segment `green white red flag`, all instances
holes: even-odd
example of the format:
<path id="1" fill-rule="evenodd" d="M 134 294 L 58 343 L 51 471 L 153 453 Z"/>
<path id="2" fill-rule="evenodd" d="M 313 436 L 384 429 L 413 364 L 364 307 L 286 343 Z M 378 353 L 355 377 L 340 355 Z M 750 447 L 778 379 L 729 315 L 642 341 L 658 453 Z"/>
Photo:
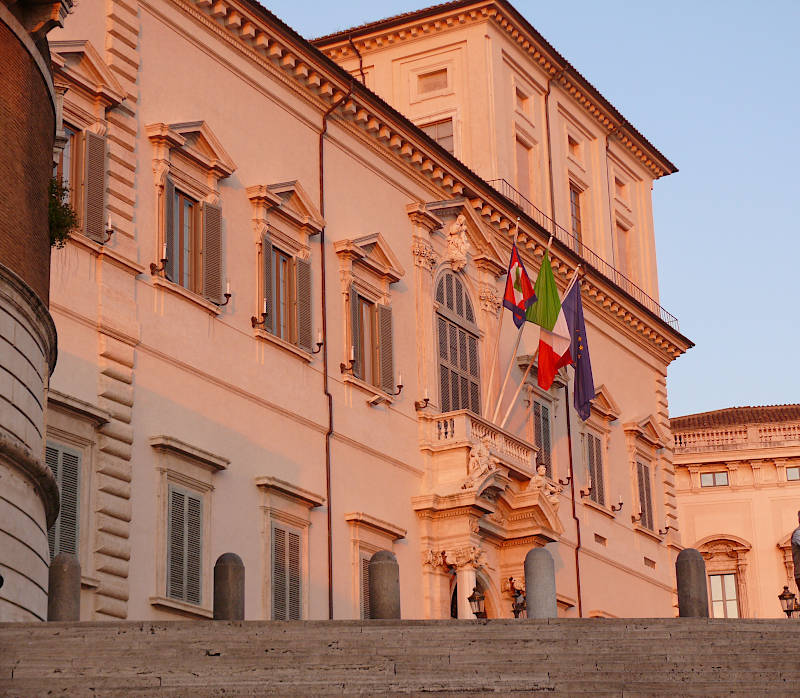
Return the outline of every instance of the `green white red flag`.
<path id="1" fill-rule="evenodd" d="M 549 253 L 545 252 L 534 289 L 537 300 L 529 308 L 526 316 L 527 320 L 540 326 L 537 379 L 538 385 L 545 390 L 549 390 L 559 368 L 573 363 L 570 351 L 570 333 L 559 295 L 549 258 Z"/>

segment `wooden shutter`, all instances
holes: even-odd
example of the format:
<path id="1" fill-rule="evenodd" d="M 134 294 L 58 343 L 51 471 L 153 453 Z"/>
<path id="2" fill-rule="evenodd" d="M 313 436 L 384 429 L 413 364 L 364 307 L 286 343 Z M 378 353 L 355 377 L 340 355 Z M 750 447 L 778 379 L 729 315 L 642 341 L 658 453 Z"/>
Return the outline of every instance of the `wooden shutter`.
<path id="1" fill-rule="evenodd" d="M 296 532 L 287 531 L 287 540 L 288 542 L 287 551 L 288 591 L 288 606 L 287 610 L 288 614 L 288 620 L 301 620 L 301 572 L 300 537 Z"/>
<path id="2" fill-rule="evenodd" d="M 604 477 L 602 453 L 602 443 L 600 438 L 590 434 L 590 445 L 594 448 L 595 478 L 596 486 L 593 492 L 594 497 L 596 502 L 601 505 L 605 505 Z"/>
<path id="3" fill-rule="evenodd" d="M 287 620 L 287 601 L 286 584 L 287 580 L 286 557 L 286 530 L 274 525 L 272 538 L 273 542 L 272 553 L 272 620 Z"/>
<path id="4" fill-rule="evenodd" d="M 649 475 L 649 467 L 642 462 L 638 462 L 637 466 L 639 497 L 641 516 L 640 522 L 642 526 L 651 530 L 653 529 L 652 512 L 652 504 Z"/>
<path id="5" fill-rule="evenodd" d="M 541 409 L 542 435 L 542 443 L 541 447 L 544 455 L 543 463 L 546 469 L 546 473 L 548 477 L 552 477 L 552 463 L 551 440 L 551 431 L 549 409 L 546 405 L 542 404 Z"/>
<path id="6" fill-rule="evenodd" d="M 79 554 L 80 492 L 81 456 L 77 452 L 60 445 L 48 443 L 45 450 L 45 461 L 52 471 L 58 485 L 60 500 L 59 517 L 48 532 L 48 541 L 51 561 L 58 553 Z"/>
<path id="7" fill-rule="evenodd" d="M 185 564 L 186 522 L 185 510 L 186 504 L 186 494 L 178 489 L 169 488 L 169 512 L 167 570 L 167 596 L 182 600 L 186 597 L 184 576 Z"/>
<path id="8" fill-rule="evenodd" d="M 360 601 L 361 619 L 370 619 L 369 579 L 369 557 L 361 557 L 360 562 Z"/>
<path id="9" fill-rule="evenodd" d="M 444 318 L 437 316 L 438 337 L 440 376 L 440 401 L 442 412 L 448 412 L 452 409 L 451 404 L 449 387 L 450 385 L 450 374 L 448 360 L 448 345 L 447 324 Z M 439 284 L 439 291 L 443 292 L 443 279 Z"/>
<path id="10" fill-rule="evenodd" d="M 477 343 L 477 338 L 468 334 L 469 371 L 470 379 L 470 402 L 468 408 L 476 414 L 480 415 L 480 390 L 479 361 Z M 471 305 L 468 299 L 466 299 L 468 314 L 471 313 Z"/>
<path id="11" fill-rule="evenodd" d="M 204 201 L 203 206 L 203 245 L 202 249 L 203 261 L 203 295 L 213 303 L 221 303 L 223 291 L 222 270 L 222 225 L 221 207 Z"/>
<path id="12" fill-rule="evenodd" d="M 84 131 L 84 140 L 83 215 L 84 233 L 93 240 L 100 242 L 104 241 L 105 221 L 106 158 L 106 142 L 104 137 L 98 135 L 91 131 Z"/>
<path id="13" fill-rule="evenodd" d="M 172 178 L 167 175 L 164 190 L 164 233 L 166 245 L 166 257 L 168 261 L 165 273 L 166 277 L 171 280 L 177 279 L 178 274 L 174 271 L 178 269 L 179 260 L 176 255 L 175 242 L 175 187 Z M 158 256 L 160 259 L 162 252 L 162 247 L 158 248 Z"/>
<path id="14" fill-rule="evenodd" d="M 378 315 L 378 342 L 380 365 L 380 386 L 383 391 L 389 393 L 394 392 L 395 386 L 393 356 L 392 315 L 391 307 L 384 305 L 378 305 L 377 309 Z"/>
<path id="15" fill-rule="evenodd" d="M 202 496 L 170 486 L 169 491 L 167 570 L 167 596 L 199 605 L 202 599 Z"/>
<path id="16" fill-rule="evenodd" d="M 296 265 L 296 295 L 297 317 L 297 340 L 298 346 L 306 351 L 312 351 L 312 300 L 311 277 L 311 264 L 306 260 L 298 258 L 294 261 Z"/>
<path id="17" fill-rule="evenodd" d="M 264 303 L 266 300 L 266 314 L 264 327 L 267 331 L 272 332 L 274 327 L 273 320 L 273 310 L 274 306 L 273 289 L 273 250 L 270 237 L 265 234 L 262 238 L 262 285 L 263 297 L 259 303 L 258 315 L 261 317 L 261 313 L 264 312 Z"/>
<path id="18" fill-rule="evenodd" d="M 355 362 L 353 366 L 353 374 L 360 378 L 363 378 L 363 371 L 362 350 L 360 336 L 360 318 L 358 296 L 355 285 L 350 285 L 349 298 L 351 321 L 351 345 L 353 348 Z M 345 358 L 349 361 L 350 355 L 349 347 Z"/>

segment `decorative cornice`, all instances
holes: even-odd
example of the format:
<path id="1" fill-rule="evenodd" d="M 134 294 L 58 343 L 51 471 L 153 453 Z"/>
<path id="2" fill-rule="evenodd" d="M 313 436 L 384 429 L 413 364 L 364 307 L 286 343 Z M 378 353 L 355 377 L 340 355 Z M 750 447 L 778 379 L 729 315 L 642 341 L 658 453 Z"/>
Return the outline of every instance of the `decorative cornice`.
<path id="1" fill-rule="evenodd" d="M 290 499 L 303 504 L 309 508 L 313 508 L 321 506 L 325 503 L 325 498 L 317 494 L 296 486 L 290 483 L 275 477 L 269 476 L 255 478 L 255 484 L 260 488 L 267 491 L 274 491 Z"/>
<path id="2" fill-rule="evenodd" d="M 171 452 L 194 462 L 199 463 L 214 471 L 226 470 L 230 463 L 229 459 L 209 452 L 191 445 L 173 437 L 161 435 L 149 438 L 149 445 L 157 450 Z"/>
<path id="3" fill-rule="evenodd" d="M 406 529 L 404 529 L 391 523 L 370 515 L 363 512 L 352 512 L 344 515 L 345 521 L 354 525 L 360 525 L 374 530 L 382 534 L 390 536 L 394 542 L 406 537 L 407 533 Z"/>

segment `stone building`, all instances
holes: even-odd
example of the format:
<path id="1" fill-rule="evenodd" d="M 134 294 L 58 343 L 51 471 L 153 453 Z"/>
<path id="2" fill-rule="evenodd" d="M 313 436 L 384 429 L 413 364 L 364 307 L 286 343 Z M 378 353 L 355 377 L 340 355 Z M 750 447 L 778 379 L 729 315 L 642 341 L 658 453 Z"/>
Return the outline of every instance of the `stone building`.
<path id="1" fill-rule="evenodd" d="M 52 81 L 47 33 L 62 22 L 71 7 L 71 1 L 1 0 L 0 7 L 0 128 L 4 145 L 0 152 L 0 367 L 0 620 L 43 620 L 46 616 L 48 563 L 47 530 L 55 520 L 59 510 L 58 486 L 51 472 L 43 463 L 46 391 L 56 360 L 56 329 L 48 311 L 49 291 L 50 245 L 48 230 L 48 189 L 51 176 L 55 131 L 58 118 L 57 95 Z"/>
<path id="2" fill-rule="evenodd" d="M 666 368 L 691 345 L 659 302 L 650 191 L 653 182 L 676 168 L 506 2 L 455 2 L 371 25 L 309 43 L 254 0 L 108 0 L 105 4 L 82 3 L 52 44 L 56 84 L 63 95 L 64 177 L 69 177 L 84 229 L 52 256 L 52 307 L 61 342 L 49 403 L 47 451 L 75 520 L 56 527 L 50 550 L 76 549 L 83 569 L 82 618 L 209 618 L 213 561 L 224 552 L 236 552 L 246 564 L 246 618 L 356 618 L 368 612 L 366 559 L 380 548 L 394 551 L 398 560 L 404 618 L 471 617 L 466 599 L 476 586 L 485 593 L 488 617 L 511 617 L 512 588 L 521 585 L 523 556 L 531 546 L 548 545 L 556 560 L 559 612 L 566 616 L 673 616 L 673 562 L 679 547 L 666 387 Z M 561 292 L 579 266 L 597 394 L 587 423 L 577 418 L 571 399 L 572 369 L 564 369 L 551 391 L 540 391 L 533 371 L 522 382 L 539 337 L 531 324 L 517 352 L 512 322 L 498 323 L 513 235 L 534 278 L 548 245 Z M 507 365 L 512 376 L 501 411 L 494 408 Z"/>
<path id="3" fill-rule="evenodd" d="M 684 546 L 698 548 L 705 559 L 709 583 L 709 608 L 713 617 L 771 618 L 783 616 L 778 596 L 785 584 L 797 594 L 790 540 L 800 508 L 800 404 L 729 408 L 672 418 L 671 425 L 673 430 L 678 510 L 682 525 L 681 538 Z"/>

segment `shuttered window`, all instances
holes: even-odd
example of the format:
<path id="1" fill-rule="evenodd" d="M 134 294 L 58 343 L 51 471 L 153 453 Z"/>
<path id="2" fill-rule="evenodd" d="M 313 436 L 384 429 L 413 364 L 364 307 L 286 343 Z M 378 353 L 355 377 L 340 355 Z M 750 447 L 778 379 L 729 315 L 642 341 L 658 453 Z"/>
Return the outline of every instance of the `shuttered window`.
<path id="1" fill-rule="evenodd" d="M 301 536 L 300 532 L 278 524 L 272 525 L 272 620 L 300 620 L 302 616 L 302 563 Z"/>
<path id="2" fill-rule="evenodd" d="M 199 605 L 202 599 L 202 495 L 171 485 L 168 491 L 169 500 L 168 508 L 167 575 L 167 596 L 176 599 Z"/>
<path id="3" fill-rule="evenodd" d="M 81 457 L 80 453 L 66 446 L 52 442 L 46 442 L 45 459 L 57 482 L 60 496 L 60 508 L 58 518 L 48 532 L 48 541 L 51 561 L 58 553 L 78 555 L 79 549 L 80 491 L 81 473 Z"/>
<path id="4" fill-rule="evenodd" d="M 105 238 L 105 202 L 106 180 L 106 139 L 90 131 L 84 131 L 83 181 L 83 225 L 85 234 L 90 238 L 101 243 Z"/>
<path id="5" fill-rule="evenodd" d="M 203 295 L 212 302 L 217 304 L 222 302 L 223 289 L 222 268 L 222 215 L 220 206 L 205 202 L 202 207 L 203 215 L 203 243 L 202 247 Z"/>
<path id="6" fill-rule="evenodd" d="M 262 258 L 261 283 L 263 295 L 260 311 L 266 313 L 264 329 L 268 332 L 307 351 L 312 351 L 312 292 L 311 263 L 306 260 L 283 251 L 273 245 L 270 237 L 266 234 L 262 239 Z"/>
<path id="7" fill-rule="evenodd" d="M 605 489 L 603 465 L 602 458 L 601 439 L 595 435 L 590 433 L 586 435 L 585 445 L 586 451 L 587 467 L 592 485 L 592 489 L 590 493 L 590 499 L 595 502 L 601 505 L 605 506 Z"/>
<path id="8" fill-rule="evenodd" d="M 373 302 L 358 293 L 355 286 L 351 286 L 349 297 L 351 320 L 351 337 L 354 359 L 353 372 L 355 376 L 387 392 L 394 392 L 393 335 L 392 312 L 389 306 Z"/>
<path id="9" fill-rule="evenodd" d="M 437 342 L 439 366 L 441 410 L 444 412 L 466 409 L 480 415 L 480 386 L 478 346 L 478 333 L 472 304 L 461 280 L 452 272 L 445 272 L 440 278 L 436 286 L 437 318 Z"/>
<path id="10" fill-rule="evenodd" d="M 369 579 L 369 564 L 370 556 L 363 554 L 360 558 L 360 611 L 362 619 L 370 619 L 370 614 Z"/>
<path id="11" fill-rule="evenodd" d="M 654 524 L 651 482 L 650 475 L 650 466 L 642 462 L 637 462 L 637 470 L 639 501 L 641 515 L 640 524 L 644 527 L 650 530 L 654 530 Z"/>
<path id="12" fill-rule="evenodd" d="M 552 478 L 552 460 L 551 437 L 550 411 L 548 406 L 538 401 L 534 401 L 533 409 L 534 415 L 534 429 L 536 444 L 539 449 L 537 457 L 537 465 L 545 465 L 547 476 Z"/>

